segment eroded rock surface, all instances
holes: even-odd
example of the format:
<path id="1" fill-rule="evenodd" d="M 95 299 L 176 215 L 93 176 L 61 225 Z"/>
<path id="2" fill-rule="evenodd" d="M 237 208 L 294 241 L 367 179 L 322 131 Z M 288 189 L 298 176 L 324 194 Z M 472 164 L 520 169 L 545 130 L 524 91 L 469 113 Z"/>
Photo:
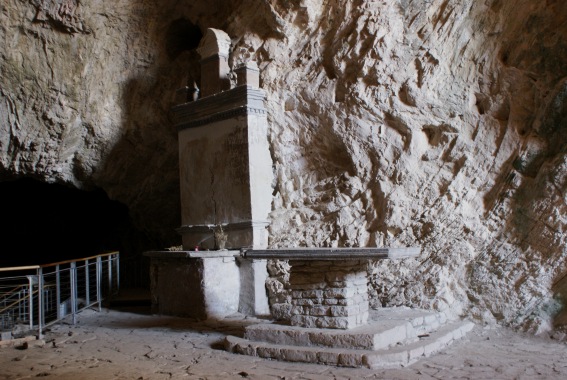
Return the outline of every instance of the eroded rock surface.
<path id="1" fill-rule="evenodd" d="M 422 245 L 424 251 L 419 259 L 375 264 L 371 281 L 374 304 L 432 307 L 475 316 L 485 321 L 500 321 L 536 332 L 546 330 L 561 307 L 567 263 L 567 5 L 564 1 L 460 0 L 369 1 L 353 0 L 260 0 L 160 2 L 126 0 L 88 3 L 71 0 L 27 1 L 10 0 L 1 4 L 0 33 L 5 46 L 0 57 L 0 175 L 6 178 L 27 175 L 86 188 L 96 186 L 128 205 L 140 226 L 173 240 L 179 217 L 176 133 L 167 117 L 177 89 L 198 75 L 194 48 L 199 37 L 193 26 L 223 28 L 233 39 L 233 64 L 253 57 L 260 64 L 262 87 L 267 91 L 271 146 L 275 177 L 271 233 L 271 246 L 382 246 Z M 276 305 L 285 300 L 285 266 L 277 265 L 269 287 Z"/>

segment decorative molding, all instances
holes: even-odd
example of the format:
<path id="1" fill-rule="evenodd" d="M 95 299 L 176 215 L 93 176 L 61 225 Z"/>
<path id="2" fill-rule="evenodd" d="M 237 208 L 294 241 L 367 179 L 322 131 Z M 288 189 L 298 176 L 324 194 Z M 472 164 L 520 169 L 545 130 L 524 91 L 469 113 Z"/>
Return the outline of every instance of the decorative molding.
<path id="1" fill-rule="evenodd" d="M 236 116 L 253 114 L 258 115 L 266 115 L 264 104 L 266 96 L 263 90 L 250 86 L 244 85 L 235 88 L 190 102 L 179 105 L 172 108 L 173 121 L 178 130 L 204 125 L 216 121 L 228 119 Z"/>
<path id="2" fill-rule="evenodd" d="M 266 228 L 271 223 L 268 221 L 242 221 L 244 222 L 226 223 L 220 224 L 225 232 L 232 231 L 239 231 L 249 229 Z M 220 225 L 210 224 L 203 224 L 201 225 L 184 225 L 176 229 L 177 232 L 182 235 L 188 233 L 209 233 L 214 232 L 215 228 Z"/>
<path id="3" fill-rule="evenodd" d="M 243 106 L 241 107 L 223 112 L 220 112 L 205 118 L 192 121 L 177 125 L 177 130 L 181 131 L 185 129 L 197 127 L 232 118 L 243 115 L 266 115 L 266 110 L 262 108 L 262 109 L 255 108 Z"/>

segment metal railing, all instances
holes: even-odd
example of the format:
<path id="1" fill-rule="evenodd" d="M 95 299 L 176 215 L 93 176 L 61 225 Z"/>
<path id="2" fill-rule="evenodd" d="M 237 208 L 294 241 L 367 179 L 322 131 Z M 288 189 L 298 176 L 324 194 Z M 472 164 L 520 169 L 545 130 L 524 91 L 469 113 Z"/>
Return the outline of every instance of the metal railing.
<path id="1" fill-rule="evenodd" d="M 77 313 L 86 308 L 97 305 L 100 312 L 103 299 L 118 292 L 120 283 L 119 256 L 118 251 L 90 257 L 43 265 L 19 267 L 0 268 L 0 331 L 16 330 L 37 330 L 40 337 L 44 328 L 71 315 L 73 325 L 76 323 Z"/>

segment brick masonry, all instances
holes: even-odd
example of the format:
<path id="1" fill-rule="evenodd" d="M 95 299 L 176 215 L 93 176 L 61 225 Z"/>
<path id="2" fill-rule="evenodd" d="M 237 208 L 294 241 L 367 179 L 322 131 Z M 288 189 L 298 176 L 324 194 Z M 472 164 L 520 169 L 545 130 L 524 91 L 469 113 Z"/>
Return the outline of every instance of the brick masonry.
<path id="1" fill-rule="evenodd" d="M 367 323 L 369 310 L 367 280 L 367 260 L 323 260 L 319 261 L 305 260 L 290 260 L 290 285 L 292 292 L 292 310 L 291 325 L 312 328 L 350 329 Z"/>

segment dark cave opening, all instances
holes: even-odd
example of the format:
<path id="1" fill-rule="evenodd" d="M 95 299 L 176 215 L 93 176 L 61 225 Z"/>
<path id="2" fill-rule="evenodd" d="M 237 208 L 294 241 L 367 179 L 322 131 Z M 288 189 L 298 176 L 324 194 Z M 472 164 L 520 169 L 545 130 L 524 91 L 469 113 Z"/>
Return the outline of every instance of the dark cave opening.
<path id="1" fill-rule="evenodd" d="M 135 227 L 130 217 L 128 208 L 122 203 L 110 200 L 103 190 L 84 191 L 58 184 L 49 184 L 35 180 L 25 178 L 0 183 L 0 196 L 3 201 L 0 231 L 1 242 L 0 267 L 47 264 L 65 260 L 82 258 L 113 251 L 120 251 L 123 277 L 121 283 L 131 286 L 144 286 L 148 284 L 147 262 L 141 254 L 145 247 L 150 244 L 144 234 Z"/>
<path id="2" fill-rule="evenodd" d="M 185 18 L 179 18 L 171 23 L 167 31 L 166 40 L 166 51 L 170 59 L 175 59 L 181 52 L 196 49 L 202 37 L 202 33 L 198 26 L 195 25 Z"/>

